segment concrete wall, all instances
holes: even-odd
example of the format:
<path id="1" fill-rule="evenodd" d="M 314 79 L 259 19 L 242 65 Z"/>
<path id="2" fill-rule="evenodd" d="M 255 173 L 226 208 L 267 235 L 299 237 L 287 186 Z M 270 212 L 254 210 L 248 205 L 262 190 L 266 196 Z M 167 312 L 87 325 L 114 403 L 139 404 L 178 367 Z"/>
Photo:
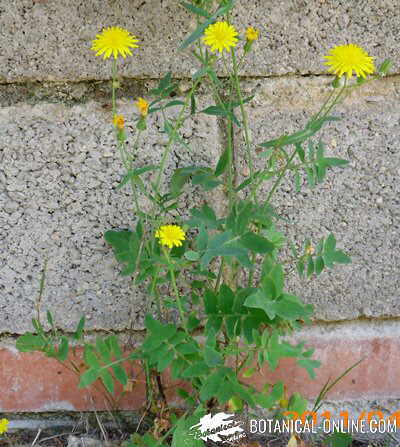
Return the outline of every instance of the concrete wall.
<path id="1" fill-rule="evenodd" d="M 11 2 L 0 0 L 0 328 L 4 349 L 0 362 L 8 362 L 13 336 L 31 328 L 43 262 L 48 257 L 48 273 L 41 309 L 52 309 L 62 329 L 71 329 L 85 312 L 90 330 L 142 330 L 146 301 L 142 290 L 132 290 L 127 279 L 120 277 L 110 249 L 101 239 L 105 229 L 126 227 L 133 224 L 127 192 L 114 190 L 123 171 L 115 147 L 109 104 L 109 65 L 90 51 L 91 41 L 104 26 L 120 25 L 140 37 L 141 48 L 120 66 L 124 78 L 119 94 L 119 108 L 128 118 L 127 128 L 132 130 L 133 99 L 146 93 L 168 69 L 179 79 L 187 79 L 195 68 L 189 52 L 178 53 L 176 46 L 196 24 L 176 0 L 18 0 Z M 350 159 L 350 166 L 329 173 L 326 182 L 312 191 L 305 187 L 296 195 L 290 182 L 281 187 L 275 201 L 279 211 L 291 222 L 283 229 L 300 241 L 309 234 L 315 241 L 333 231 L 340 244 L 352 257 L 354 263 L 323 274 L 318 280 L 301 282 L 294 274 L 289 276 L 289 288 L 316 306 L 316 331 L 341 333 L 342 325 L 351 325 L 345 336 L 355 341 L 362 339 L 365 346 L 395 346 L 400 345 L 398 319 L 400 315 L 399 192 L 400 154 L 400 78 L 397 74 L 400 49 L 400 12 L 398 0 L 258 0 L 239 0 L 233 19 L 240 31 L 250 24 L 260 28 L 262 37 L 248 65 L 243 68 L 246 89 L 256 95 L 250 109 L 253 139 L 258 142 L 298 129 L 322 102 L 331 78 L 326 76 L 322 60 L 328 49 L 336 44 L 355 43 L 364 47 L 379 62 L 388 56 L 395 62 L 390 75 L 354 93 L 337 112 L 344 120 L 326 127 L 321 135 L 332 155 Z M 200 116 L 186 123 L 182 134 L 196 149 L 194 155 L 176 147 L 167 167 L 170 174 L 177 165 L 215 162 L 221 149 L 222 136 L 216 119 Z M 138 157 L 139 165 L 159 160 L 165 137 L 159 133 L 158 118 L 153 119 Z M 400 392 L 388 375 L 386 391 L 363 381 L 368 396 L 349 387 L 334 398 L 400 398 Z M 37 410 L 50 407 L 31 400 L 29 404 L 9 406 L 4 389 L 0 394 L 0 410 Z M 386 348 L 381 348 L 379 358 L 371 350 L 371 377 L 382 370 Z M 12 370 L 0 370 L 0 385 L 18 376 L 19 355 L 13 353 L 16 363 Z M 329 374 L 329 357 L 322 344 L 319 349 Z M 63 408 L 63 395 L 50 398 L 57 402 L 50 408 Z M 186 204 L 193 204 L 193 191 L 187 190 Z M 398 361 L 395 347 L 390 362 Z M 328 351 L 337 343 L 326 342 Z M 357 353 L 347 361 L 358 361 Z"/>

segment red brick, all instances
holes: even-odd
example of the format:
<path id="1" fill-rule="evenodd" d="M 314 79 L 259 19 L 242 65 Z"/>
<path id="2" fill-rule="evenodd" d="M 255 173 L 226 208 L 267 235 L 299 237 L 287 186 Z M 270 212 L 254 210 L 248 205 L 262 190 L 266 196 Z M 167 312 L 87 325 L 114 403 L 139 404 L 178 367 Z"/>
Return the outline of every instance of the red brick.
<path id="1" fill-rule="evenodd" d="M 277 370 L 271 373 L 266 366 L 261 374 L 255 375 L 247 381 L 261 389 L 265 383 L 273 383 L 278 380 L 283 380 L 288 387 L 289 392 L 297 391 L 309 398 L 315 398 L 326 381 L 337 377 L 353 364 L 362 358 L 366 359 L 348 375 L 338 383 L 327 397 L 332 400 L 344 400 L 400 398 L 400 377 L 398 373 L 400 366 L 400 340 L 396 337 L 380 337 L 353 339 L 333 337 L 308 338 L 307 343 L 316 349 L 314 357 L 322 362 L 322 366 L 316 370 L 317 375 L 316 380 L 311 380 L 304 369 L 296 365 L 292 358 L 283 360 Z M 96 390 L 78 389 L 78 377 L 54 360 L 37 353 L 20 353 L 14 350 L 4 348 L 0 350 L 0 411 L 15 412 L 26 412 L 61 410 L 89 411 L 110 408 L 104 396 Z M 116 398 L 118 409 L 138 409 L 145 403 L 145 390 L 143 374 L 139 364 L 129 367 L 129 376 L 135 385 L 132 391 L 121 394 L 120 388 Z M 167 387 L 167 397 L 174 400 L 176 384 L 168 382 Z M 78 364 L 80 359 L 74 359 Z"/>
<path id="2" fill-rule="evenodd" d="M 398 373 L 400 366 L 400 338 L 381 337 L 357 339 L 339 338 L 307 339 L 307 345 L 316 349 L 313 358 L 321 361 L 322 367 L 315 369 L 316 379 L 312 381 L 304 368 L 298 366 L 294 359 L 284 359 L 280 362 L 278 370 L 272 372 L 265 366 L 262 374 L 253 376 L 250 382 L 260 390 L 265 383 L 273 383 L 278 380 L 283 380 L 288 387 L 289 393 L 297 391 L 309 399 L 316 398 L 321 389 L 328 380 L 332 381 L 339 377 L 342 373 L 363 358 L 364 360 L 341 380 L 329 393 L 328 398 L 332 400 L 344 400 L 400 398 L 400 377 Z"/>

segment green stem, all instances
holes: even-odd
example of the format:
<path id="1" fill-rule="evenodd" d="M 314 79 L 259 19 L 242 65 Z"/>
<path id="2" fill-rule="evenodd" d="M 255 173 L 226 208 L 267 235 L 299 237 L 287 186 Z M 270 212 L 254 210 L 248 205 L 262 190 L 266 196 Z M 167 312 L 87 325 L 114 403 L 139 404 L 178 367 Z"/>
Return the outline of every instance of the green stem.
<path id="1" fill-rule="evenodd" d="M 276 190 L 289 167 L 297 152 L 296 148 L 287 161 L 286 165 L 285 166 L 282 170 L 274 184 L 268 195 L 265 202 L 269 203 L 272 196 Z"/>
<path id="2" fill-rule="evenodd" d="M 253 163 L 251 151 L 251 139 L 249 130 L 248 119 L 247 113 L 244 106 L 243 100 L 238 73 L 238 66 L 236 56 L 234 49 L 232 49 L 231 54 L 233 67 L 234 77 L 234 81 L 239 101 L 243 125 L 243 130 L 246 148 L 247 156 L 247 160 L 250 172 L 250 176 L 253 176 L 254 172 L 254 168 Z M 256 197 L 254 189 L 252 189 L 252 194 L 255 201 L 256 201 Z"/>
<path id="3" fill-rule="evenodd" d="M 280 173 L 278 177 L 268 195 L 265 202 L 269 203 L 273 195 L 289 167 L 297 152 L 296 148 L 287 161 L 286 165 L 284 167 Z M 254 269 L 250 271 L 248 281 L 248 285 L 250 288 L 254 277 Z M 260 230 L 260 225 L 257 225 L 257 234 Z M 253 265 L 255 262 L 255 255 L 253 255 Z"/>
<path id="4" fill-rule="evenodd" d="M 155 189 L 157 193 L 159 193 L 159 189 L 164 171 L 166 161 L 171 150 L 176 137 L 177 132 L 181 125 L 182 125 L 184 114 L 189 104 L 191 97 L 200 81 L 198 79 L 193 85 L 190 91 L 186 97 L 185 102 L 181 109 L 176 122 L 175 126 L 172 131 L 165 149 L 163 154 L 158 173 L 155 185 Z"/>
<path id="5" fill-rule="evenodd" d="M 208 75 L 209 79 L 210 79 L 216 103 L 225 111 L 227 118 L 227 138 L 228 164 L 228 186 L 227 184 L 228 192 L 229 210 L 231 210 L 233 205 L 234 199 L 234 159 L 233 134 L 233 125 L 232 121 L 229 116 L 229 112 L 218 91 L 218 85 L 215 84 L 215 81 L 212 76 Z"/>
<path id="6" fill-rule="evenodd" d="M 161 300 L 159 295 L 156 289 L 156 285 L 158 276 L 160 270 L 160 266 L 157 266 L 155 274 L 152 281 L 151 286 L 150 292 L 151 296 L 155 296 L 156 298 L 157 311 L 160 321 L 162 320 L 162 311 Z"/>
<path id="7" fill-rule="evenodd" d="M 219 270 L 214 290 L 216 293 L 218 292 L 222 277 L 224 265 L 224 260 L 222 257 Z"/>
<path id="8" fill-rule="evenodd" d="M 177 287 L 175 273 L 172 262 L 167 249 L 164 247 L 162 247 L 163 252 L 168 263 L 168 265 L 171 277 L 171 281 L 175 296 L 182 324 L 182 326 L 186 333 L 189 334 L 188 330 L 186 326 L 184 310 L 180 295 Z"/>
<path id="9" fill-rule="evenodd" d="M 112 66 L 112 107 L 113 117 L 115 116 L 116 112 L 116 87 L 115 87 L 117 72 L 117 60 L 115 59 L 113 59 Z"/>

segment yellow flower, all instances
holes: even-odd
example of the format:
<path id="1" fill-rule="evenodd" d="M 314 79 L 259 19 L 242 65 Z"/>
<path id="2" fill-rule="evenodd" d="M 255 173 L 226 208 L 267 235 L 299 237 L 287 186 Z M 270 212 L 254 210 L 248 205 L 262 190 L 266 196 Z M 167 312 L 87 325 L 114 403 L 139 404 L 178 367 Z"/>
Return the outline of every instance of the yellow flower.
<path id="1" fill-rule="evenodd" d="M 115 115 L 113 119 L 113 123 L 116 128 L 120 130 L 123 130 L 124 128 L 124 119 L 122 115 Z"/>
<path id="2" fill-rule="evenodd" d="M 349 80 L 353 74 L 353 69 L 357 76 L 360 77 L 366 78 L 366 75 L 373 73 L 375 69 L 372 56 L 371 58 L 367 52 L 360 47 L 354 44 L 343 45 L 334 47 L 325 58 L 328 61 L 324 63 L 329 67 L 327 70 L 340 78 L 345 72 Z"/>
<path id="3" fill-rule="evenodd" d="M 8 431 L 8 427 L 9 421 L 6 419 L 4 418 L 0 420 L 0 434 L 3 434 Z"/>
<path id="4" fill-rule="evenodd" d="M 148 113 L 149 105 L 149 104 L 144 98 L 140 97 L 139 97 L 137 102 L 135 104 L 139 111 L 142 117 L 146 117 Z"/>
<path id="5" fill-rule="evenodd" d="M 226 22 L 217 22 L 208 26 L 205 31 L 205 36 L 203 37 L 203 41 L 206 45 L 210 46 L 212 52 L 218 51 L 218 52 L 222 53 L 224 49 L 229 52 L 231 48 L 236 46 L 238 41 L 238 34 L 233 26 Z"/>
<path id="6" fill-rule="evenodd" d="M 258 39 L 259 37 L 259 30 L 255 29 L 254 27 L 250 26 L 246 31 L 246 39 L 251 42 L 252 42 Z"/>
<path id="7" fill-rule="evenodd" d="M 315 252 L 314 246 L 310 245 L 305 249 L 305 254 L 309 256 L 313 255 Z"/>
<path id="8" fill-rule="evenodd" d="M 136 44 L 139 41 L 128 31 L 119 27 L 110 27 L 104 29 L 101 33 L 96 35 L 96 39 L 92 41 L 92 46 L 91 50 L 96 51 L 96 56 L 104 54 L 104 59 L 109 58 L 112 54 L 115 60 L 120 55 L 124 58 L 128 55 L 132 55 L 130 48 L 139 48 Z"/>
<path id="9" fill-rule="evenodd" d="M 159 239 L 159 243 L 170 248 L 182 246 L 182 241 L 185 240 L 185 233 L 181 227 L 177 225 L 163 225 L 155 232 L 155 237 Z"/>

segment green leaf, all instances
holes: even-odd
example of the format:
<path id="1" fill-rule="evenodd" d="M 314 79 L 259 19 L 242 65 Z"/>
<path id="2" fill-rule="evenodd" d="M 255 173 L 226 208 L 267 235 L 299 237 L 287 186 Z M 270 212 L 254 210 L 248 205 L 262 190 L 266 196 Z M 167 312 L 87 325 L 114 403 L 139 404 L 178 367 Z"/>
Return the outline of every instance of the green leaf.
<path id="1" fill-rule="evenodd" d="M 329 257 L 331 261 L 336 263 L 347 264 L 351 263 L 351 258 L 342 251 L 340 250 L 333 251 L 335 252 L 329 254 Z"/>
<path id="2" fill-rule="evenodd" d="M 212 239 L 210 240 L 206 251 L 201 259 L 201 268 L 204 269 L 206 268 L 213 258 L 220 256 L 235 256 L 239 261 L 243 265 L 248 268 L 252 268 L 252 265 L 247 255 L 247 250 L 240 245 L 237 241 L 237 238 L 233 234 L 231 230 L 218 234 Z"/>
<path id="3" fill-rule="evenodd" d="M 182 192 L 183 187 L 189 180 L 192 175 L 196 172 L 204 168 L 201 167 L 192 166 L 187 166 L 189 167 L 179 168 L 175 170 L 171 178 L 170 188 L 172 196 L 175 197 L 179 196 Z"/>
<path id="4" fill-rule="evenodd" d="M 170 350 L 164 355 L 158 359 L 157 366 L 158 371 L 161 372 L 165 370 L 171 363 L 174 359 L 174 357 L 175 355 L 173 350 Z"/>
<path id="5" fill-rule="evenodd" d="M 159 107 L 151 107 L 148 112 L 151 113 L 158 111 L 163 110 L 167 108 L 179 105 L 185 105 L 185 103 L 183 101 L 179 100 L 173 100 Z"/>
<path id="6" fill-rule="evenodd" d="M 57 355 L 57 358 L 62 361 L 64 361 L 67 359 L 68 355 L 69 345 L 68 338 L 64 336 L 62 336 L 61 339 L 61 343 L 60 343 Z"/>
<path id="7" fill-rule="evenodd" d="M 51 312 L 48 309 L 46 314 L 47 316 L 47 320 L 49 324 L 52 328 L 54 328 L 54 324 Z"/>
<path id="8" fill-rule="evenodd" d="M 323 158 L 324 156 L 325 144 L 321 141 L 323 140 L 319 140 L 317 147 L 317 151 L 316 156 L 317 162 Z"/>
<path id="9" fill-rule="evenodd" d="M 226 314 L 228 314 L 232 313 L 232 309 L 235 297 L 234 293 L 230 288 L 230 287 L 225 284 L 222 284 L 220 288 L 219 295 L 219 307 L 222 312 Z"/>
<path id="10" fill-rule="evenodd" d="M 310 167 L 308 167 L 305 169 L 306 171 L 308 185 L 311 187 L 309 188 L 314 188 L 316 184 L 314 169 Z"/>
<path id="11" fill-rule="evenodd" d="M 216 177 L 217 177 L 224 173 L 229 164 L 230 156 L 230 152 L 229 148 L 226 148 L 222 154 L 218 162 L 214 173 Z"/>
<path id="12" fill-rule="evenodd" d="M 218 301 L 217 296 L 214 292 L 209 289 L 205 291 L 204 298 L 203 296 L 204 302 L 205 312 L 208 314 L 213 314 L 217 313 L 217 305 Z"/>
<path id="13" fill-rule="evenodd" d="M 163 91 L 169 87 L 170 87 L 171 83 L 172 76 L 171 72 L 168 72 L 159 82 L 158 87 L 155 89 L 150 90 L 149 93 L 152 95 L 158 95 Z"/>
<path id="14" fill-rule="evenodd" d="M 390 69 L 392 65 L 392 61 L 389 59 L 385 59 L 383 63 L 379 66 L 378 71 L 379 74 L 382 75 L 382 76 L 387 74 L 387 73 Z"/>
<path id="15" fill-rule="evenodd" d="M 293 242 L 289 242 L 291 251 L 294 258 L 297 258 L 298 256 L 297 248 L 296 247 L 294 243 Z"/>
<path id="16" fill-rule="evenodd" d="M 336 247 L 336 240 L 333 234 L 331 232 L 324 243 L 324 252 L 327 253 L 334 251 Z"/>
<path id="17" fill-rule="evenodd" d="M 302 277 L 304 273 L 305 266 L 304 261 L 305 260 L 301 259 L 297 262 L 296 266 L 299 276 Z"/>
<path id="18" fill-rule="evenodd" d="M 209 367 L 213 368 L 223 363 L 223 359 L 221 354 L 211 347 L 207 346 L 205 346 L 204 353 L 204 359 L 206 363 Z"/>
<path id="19" fill-rule="evenodd" d="M 112 336 L 107 337 L 106 342 L 107 342 L 109 346 L 111 351 L 117 359 L 120 359 L 122 356 L 122 351 L 119 345 L 117 337 L 114 335 L 110 335 Z"/>
<path id="20" fill-rule="evenodd" d="M 98 368 L 91 368 L 81 375 L 80 381 L 78 386 L 79 388 L 83 388 L 89 386 L 99 378 L 100 372 Z"/>
<path id="21" fill-rule="evenodd" d="M 128 171 L 124 176 L 118 185 L 116 189 L 120 189 L 121 188 L 129 182 L 129 180 L 133 179 L 147 172 L 148 172 L 160 169 L 158 165 L 151 165 L 143 167 Z"/>
<path id="22" fill-rule="evenodd" d="M 204 362 L 198 362 L 194 364 L 193 364 L 183 371 L 181 375 L 183 379 L 184 378 L 200 377 L 206 375 L 208 375 L 210 370 L 209 366 Z"/>
<path id="23" fill-rule="evenodd" d="M 276 301 L 273 308 L 277 315 L 284 319 L 293 320 L 304 317 L 310 316 L 311 308 L 302 304 L 296 296 L 284 293 L 280 300 Z"/>
<path id="24" fill-rule="evenodd" d="M 109 393 L 113 394 L 114 392 L 114 380 L 111 374 L 107 369 L 103 369 L 100 373 L 100 377 L 104 385 Z"/>
<path id="25" fill-rule="evenodd" d="M 213 315 L 209 317 L 206 324 L 206 330 L 212 329 L 216 331 L 217 332 L 219 331 L 222 325 L 223 320 L 222 316 Z"/>
<path id="26" fill-rule="evenodd" d="M 349 434 L 336 432 L 329 436 L 323 440 L 323 444 L 329 444 L 330 447 L 348 447 L 352 445 L 352 436 Z"/>
<path id="27" fill-rule="evenodd" d="M 189 331 L 191 331 L 199 327 L 201 323 L 201 322 L 196 316 L 191 314 L 188 318 L 187 327 Z"/>
<path id="28" fill-rule="evenodd" d="M 244 302 L 244 306 L 252 308 L 261 309 L 265 312 L 270 319 L 272 320 L 276 317 L 275 302 L 266 297 L 262 290 L 258 290 L 249 296 Z"/>
<path id="29" fill-rule="evenodd" d="M 96 337 L 96 347 L 97 351 L 100 355 L 103 362 L 107 363 L 111 361 L 111 353 L 109 348 L 105 342 L 100 337 Z"/>
<path id="30" fill-rule="evenodd" d="M 190 98 L 191 102 L 191 115 L 194 115 L 195 114 L 197 109 L 196 104 L 195 94 L 193 93 Z"/>
<path id="31" fill-rule="evenodd" d="M 261 254 L 269 253 L 273 252 L 275 246 L 269 241 L 267 239 L 252 232 L 249 232 L 242 236 L 240 240 L 241 244 L 250 250 Z"/>
<path id="32" fill-rule="evenodd" d="M 308 257 L 307 266 L 307 277 L 310 277 L 314 272 L 315 267 L 314 265 L 314 261 L 312 257 L 310 256 Z"/>
<path id="33" fill-rule="evenodd" d="M 128 382 L 128 378 L 127 374 L 125 370 L 122 366 L 117 364 L 118 365 L 113 365 L 112 368 L 116 379 L 124 386 L 126 386 Z"/>
<path id="34" fill-rule="evenodd" d="M 324 157 L 325 158 L 322 158 L 317 161 L 317 165 L 323 167 L 343 166 L 349 164 L 349 161 L 344 159 Z"/>
<path id="35" fill-rule="evenodd" d="M 204 447 L 204 442 L 193 435 L 191 428 L 192 427 L 199 423 L 200 419 L 205 413 L 204 409 L 200 405 L 194 412 L 189 415 L 180 418 L 176 423 L 171 444 L 171 447 Z"/>
<path id="36" fill-rule="evenodd" d="M 304 163 L 305 161 L 305 152 L 301 145 L 300 144 L 296 144 L 296 151 L 298 155 L 301 162 Z"/>
<path id="37" fill-rule="evenodd" d="M 273 389 L 270 394 L 266 395 L 261 393 L 258 393 L 255 397 L 255 399 L 256 403 L 266 409 L 270 409 L 275 403 L 281 399 L 282 399 L 284 392 L 284 387 L 283 383 L 280 381 L 273 386 Z"/>
<path id="38" fill-rule="evenodd" d="M 16 347 L 20 352 L 24 352 L 41 351 L 43 350 L 47 342 L 41 336 L 35 335 L 31 333 L 26 333 L 18 338 L 16 342 Z"/>
<path id="39" fill-rule="evenodd" d="M 94 351 L 94 348 L 90 345 L 86 345 L 84 349 L 84 359 L 87 365 L 92 368 L 96 369 L 100 368 L 100 363 Z"/>
<path id="40" fill-rule="evenodd" d="M 318 275 L 323 271 L 324 267 L 324 263 L 323 258 L 322 256 L 318 256 L 315 261 L 315 273 Z"/>
<path id="41" fill-rule="evenodd" d="M 273 282 L 275 289 L 274 297 L 278 297 L 282 294 L 284 285 L 284 275 L 283 266 L 280 264 L 276 264 L 272 269 L 269 275 Z"/>
<path id="42" fill-rule="evenodd" d="M 325 264 L 328 268 L 332 267 L 334 263 L 347 264 L 351 263 L 351 258 L 345 254 L 342 250 L 335 250 L 333 251 L 325 251 L 323 254 L 323 259 Z"/>
<path id="43" fill-rule="evenodd" d="M 77 328 L 74 334 L 74 338 L 77 340 L 79 340 L 82 338 L 85 322 L 85 316 L 82 316 L 77 326 Z"/>
<path id="44" fill-rule="evenodd" d="M 229 112 L 226 108 L 220 107 L 222 106 L 212 105 L 214 106 L 210 106 L 205 109 L 204 109 L 199 113 L 202 113 L 215 116 L 226 116 L 230 113 Z"/>
<path id="45" fill-rule="evenodd" d="M 206 249 L 208 242 L 208 233 L 206 230 L 205 225 L 201 224 L 200 224 L 199 228 L 199 232 L 196 239 L 196 243 L 197 249 L 201 251 Z"/>
<path id="46" fill-rule="evenodd" d="M 104 234 L 105 240 L 112 246 L 117 261 L 121 263 L 127 264 L 126 268 L 120 273 L 125 276 L 130 275 L 134 273 L 136 266 L 136 261 L 138 254 L 140 243 L 139 239 L 136 233 L 127 230 L 117 231 L 109 230 Z"/>
<path id="47" fill-rule="evenodd" d="M 205 191 L 208 191 L 213 189 L 222 184 L 222 182 L 216 178 L 212 170 L 208 168 L 201 171 L 195 173 L 192 177 L 192 184 L 195 185 L 201 185 Z"/>
<path id="48" fill-rule="evenodd" d="M 137 129 L 142 131 L 146 130 L 147 126 L 146 120 L 145 117 L 141 117 L 137 122 L 136 127 Z"/>
<path id="49" fill-rule="evenodd" d="M 299 414 L 303 414 L 306 410 L 308 405 L 308 401 L 298 393 L 296 392 L 294 393 L 293 393 L 289 400 L 288 411 L 291 411 L 296 412 Z"/>
<path id="50" fill-rule="evenodd" d="M 322 183 L 326 175 L 326 168 L 323 166 L 319 165 L 315 164 L 317 165 L 314 165 L 315 170 L 316 178 L 317 183 Z"/>
<path id="51" fill-rule="evenodd" d="M 321 364 L 319 361 L 307 358 L 304 358 L 297 361 L 298 365 L 305 368 L 307 371 L 311 379 L 315 379 L 315 373 L 314 369 L 319 367 Z"/>
<path id="52" fill-rule="evenodd" d="M 200 254 L 197 252 L 190 250 L 184 253 L 184 257 L 190 261 L 198 261 L 200 258 Z"/>
<path id="53" fill-rule="evenodd" d="M 314 134 L 318 132 L 326 122 L 339 120 L 342 118 L 330 116 L 325 116 L 325 117 L 315 120 L 309 122 L 303 130 L 294 133 L 287 136 L 285 135 L 277 139 L 270 140 L 266 142 L 260 144 L 260 146 L 267 148 L 273 147 L 274 148 L 279 147 L 283 147 L 292 144 L 296 146 L 311 138 Z M 262 156 L 266 156 L 268 153 L 264 152 L 258 155 Z"/>
<path id="54" fill-rule="evenodd" d="M 206 401 L 211 398 L 216 396 L 221 388 L 224 386 L 223 379 L 225 371 L 221 367 L 218 371 L 206 377 L 200 390 L 200 397 L 202 401 Z"/>
<path id="55" fill-rule="evenodd" d="M 191 209 L 192 218 L 190 219 L 188 223 L 191 228 L 200 227 L 200 230 L 202 226 L 211 229 L 218 229 L 220 225 L 217 220 L 216 214 L 213 209 L 208 206 L 209 205 L 204 204 L 201 209 L 195 208 Z M 205 235 L 204 238 L 205 240 Z"/>

